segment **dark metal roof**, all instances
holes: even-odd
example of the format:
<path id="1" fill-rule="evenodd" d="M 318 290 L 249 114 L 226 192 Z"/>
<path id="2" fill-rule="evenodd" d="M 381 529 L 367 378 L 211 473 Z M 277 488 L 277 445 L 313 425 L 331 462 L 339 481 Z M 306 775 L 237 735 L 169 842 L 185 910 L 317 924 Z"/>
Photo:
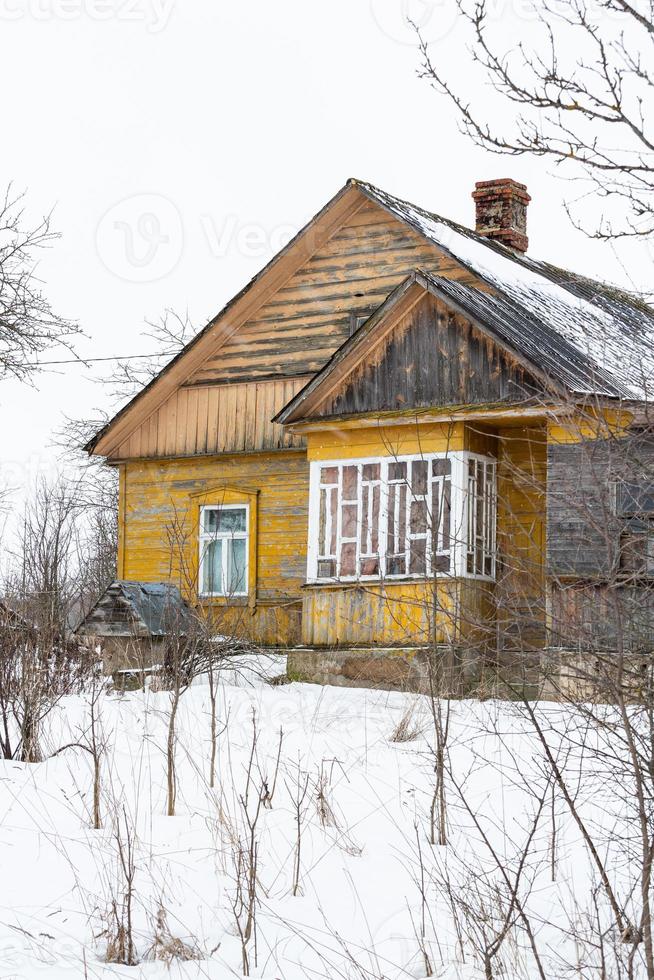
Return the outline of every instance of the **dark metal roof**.
<path id="1" fill-rule="evenodd" d="M 167 635 L 171 633 L 186 634 L 191 630 L 194 622 L 193 611 L 182 597 L 178 587 L 168 583 L 151 583 L 117 580 L 108 587 L 91 610 L 77 627 L 75 633 L 86 635 L 98 635 L 154 637 Z"/>
<path id="2" fill-rule="evenodd" d="M 583 371 L 571 385 L 572 391 L 584 394 L 608 394 L 606 383 L 630 398 L 641 399 L 651 397 L 654 387 L 654 310 L 638 296 L 599 281 L 595 281 L 513 251 L 473 231 L 384 192 L 370 184 L 356 182 L 362 192 L 431 241 L 503 296 L 516 314 L 519 310 L 532 329 L 536 323 L 558 334 L 574 348 L 592 370 L 590 377 Z"/>
<path id="3" fill-rule="evenodd" d="M 650 398 L 654 387 L 654 310 L 635 295 L 602 282 L 589 279 L 515 252 L 461 225 L 387 193 L 371 184 L 351 178 L 318 213 L 193 339 L 84 446 L 89 453 L 110 427 L 192 348 L 201 340 L 210 327 L 274 267 L 279 258 L 291 251 L 320 215 L 324 215 L 349 187 L 355 188 L 426 238 L 511 301 L 514 313 L 520 309 L 533 325 L 536 321 L 560 334 L 592 367 L 591 376 L 600 382 L 600 388 L 588 387 L 587 366 L 581 373 L 573 390 L 585 394 L 607 394 L 605 383 L 638 399 Z"/>
<path id="4" fill-rule="evenodd" d="M 630 390 L 618 382 L 558 333 L 510 298 L 498 293 L 493 294 L 443 277 L 416 270 L 391 292 L 383 303 L 335 353 L 329 361 L 281 411 L 274 419 L 282 424 L 306 417 L 299 409 L 311 394 L 314 408 L 320 396 L 320 390 L 337 368 L 352 355 L 357 363 L 356 349 L 364 349 L 372 335 L 384 328 L 398 303 L 410 288 L 417 286 L 434 295 L 490 335 L 495 341 L 520 359 L 546 387 L 558 392 L 573 390 L 594 391 L 612 398 L 630 398 Z"/>
<path id="5" fill-rule="evenodd" d="M 611 397 L 631 398 L 631 390 L 597 364 L 560 334 L 507 295 L 493 294 L 447 279 L 422 273 L 426 282 L 445 302 L 449 301 L 471 320 L 482 325 L 495 335 L 500 342 L 521 353 L 536 369 L 540 369 L 552 380 L 574 391 L 593 392 Z"/>

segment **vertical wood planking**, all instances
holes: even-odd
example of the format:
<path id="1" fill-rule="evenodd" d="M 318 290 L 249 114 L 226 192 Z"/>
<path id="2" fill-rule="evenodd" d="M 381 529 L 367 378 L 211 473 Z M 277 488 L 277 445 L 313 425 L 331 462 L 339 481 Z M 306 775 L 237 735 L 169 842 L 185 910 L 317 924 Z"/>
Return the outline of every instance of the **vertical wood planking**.
<path id="1" fill-rule="evenodd" d="M 208 416 L 209 390 L 205 387 L 197 390 L 197 413 L 196 436 L 196 453 L 205 453 L 207 448 Z"/>
<path id="2" fill-rule="evenodd" d="M 261 451 L 303 445 L 301 438 L 285 432 L 283 427 L 272 423 L 272 419 L 278 412 L 307 381 L 303 378 L 207 386 L 199 386 L 179 389 L 148 419 L 123 442 L 116 454 L 116 458 L 153 458 L 159 456 L 189 456 L 205 454 Z"/>

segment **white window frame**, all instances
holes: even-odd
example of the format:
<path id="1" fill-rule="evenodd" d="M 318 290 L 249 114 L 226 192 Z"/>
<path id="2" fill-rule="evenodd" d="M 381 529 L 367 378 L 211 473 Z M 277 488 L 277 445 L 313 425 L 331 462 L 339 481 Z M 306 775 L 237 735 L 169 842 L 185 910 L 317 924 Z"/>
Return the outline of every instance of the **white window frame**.
<path id="1" fill-rule="evenodd" d="M 222 598 L 243 597 L 249 595 L 249 562 L 250 508 L 248 503 L 232 503 L 228 504 L 209 504 L 200 506 L 199 539 L 199 596 L 205 598 Z M 237 592 L 208 592 L 203 590 L 205 558 L 208 552 L 208 544 L 217 540 L 230 542 L 237 539 L 245 541 L 245 563 L 244 590 Z M 204 516 L 207 511 L 245 510 L 245 531 L 204 532 Z M 223 583 L 229 581 L 228 553 L 232 550 L 223 546 L 221 550 L 222 564 L 222 574 L 221 579 Z"/>
<path id="2" fill-rule="evenodd" d="M 307 556 L 307 583 L 312 584 L 338 582 L 367 581 L 439 578 L 463 578 L 494 581 L 496 576 L 497 490 L 497 464 L 494 458 L 467 451 L 454 451 L 443 453 L 409 454 L 385 457 L 362 457 L 314 460 L 310 464 L 309 524 Z M 451 462 L 450 481 L 450 569 L 445 571 L 431 571 L 432 550 L 429 544 L 430 531 L 427 532 L 427 570 L 423 573 L 411 573 L 407 571 L 393 575 L 387 573 L 388 516 L 389 486 L 388 475 L 390 463 L 409 463 L 414 461 L 426 461 L 429 468 L 427 500 L 430 507 L 432 482 L 440 482 L 439 506 L 441 506 L 443 478 L 431 476 L 431 462 L 436 459 L 447 459 Z M 380 464 L 381 480 L 379 524 L 379 573 L 372 575 L 340 575 L 342 500 L 343 467 L 359 465 L 358 493 L 359 497 L 359 518 L 357 522 L 357 559 L 364 555 L 360 550 L 362 499 L 362 467 L 368 464 Z M 485 503 L 486 525 L 485 547 L 491 559 L 491 574 L 479 574 L 467 571 L 467 561 L 469 550 L 468 533 L 470 527 L 469 508 L 472 503 L 468 481 L 469 460 L 477 460 L 485 464 L 489 478 L 490 496 Z M 338 468 L 338 488 L 330 491 L 337 494 L 336 521 L 337 526 L 335 554 L 329 556 L 336 562 L 336 575 L 329 577 L 318 577 L 318 560 L 326 557 L 319 554 L 321 469 L 332 467 Z M 413 496 L 407 480 L 407 518 L 406 541 L 423 536 L 410 533 L 409 519 L 411 499 L 421 499 Z M 433 552 L 435 556 L 445 553 L 442 548 L 442 528 L 438 527 L 441 547 Z M 331 518 L 328 514 L 327 541 L 331 526 Z"/>
<path id="3" fill-rule="evenodd" d="M 496 463 L 492 458 L 467 453 L 466 494 L 465 577 L 494 579 L 496 568 L 496 534 L 497 512 Z M 483 473 L 483 496 L 481 500 L 482 522 L 482 534 L 478 535 L 477 524 L 478 515 L 477 500 L 477 481 L 479 468 Z M 488 575 L 468 570 L 468 559 L 472 558 L 473 567 L 480 556 L 481 564 L 484 568 L 488 559 L 492 572 Z M 470 463 L 475 463 L 475 477 L 470 477 Z M 489 470 L 493 476 L 488 478 Z"/>

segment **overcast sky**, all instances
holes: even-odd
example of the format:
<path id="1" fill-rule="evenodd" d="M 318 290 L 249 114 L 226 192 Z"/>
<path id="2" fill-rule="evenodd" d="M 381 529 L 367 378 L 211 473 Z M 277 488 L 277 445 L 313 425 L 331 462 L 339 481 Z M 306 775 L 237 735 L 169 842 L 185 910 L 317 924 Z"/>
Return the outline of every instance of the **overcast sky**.
<path id="1" fill-rule="evenodd" d="M 418 55 L 402 15 L 407 11 L 419 22 L 441 59 L 451 58 L 457 37 L 453 12 L 446 0 L 431 4 L 399 0 L 261 0 L 230 4 L 215 0 L 0 0 L 2 123 L 0 184 L 26 189 L 32 214 L 54 208 L 54 224 L 63 236 L 41 262 L 40 274 L 56 311 L 78 321 L 87 336 L 78 343 L 80 355 L 102 357 L 146 352 L 151 345 L 140 336 L 145 319 L 156 319 L 166 307 L 188 312 L 200 328 L 348 178 L 355 175 L 465 224 L 473 223 L 473 181 L 507 175 L 526 182 L 533 198 L 529 214 L 530 253 L 586 273 L 629 284 L 624 270 L 607 247 L 592 244 L 571 228 L 561 206 L 569 187 L 525 161 L 507 161 L 476 150 L 459 134 L 450 109 L 416 74 Z M 37 379 L 38 389 L 0 382 L 3 481 L 20 490 L 39 472 L 53 467 L 52 433 L 66 414 L 82 417 L 109 403 L 110 394 L 97 383 L 107 365 L 63 367 Z M 515 0 L 494 5 L 501 31 L 516 38 L 526 29 Z M 642 284 L 644 265 L 631 257 L 628 275 Z M 453 69 L 465 76 L 466 64 L 459 54 Z"/>

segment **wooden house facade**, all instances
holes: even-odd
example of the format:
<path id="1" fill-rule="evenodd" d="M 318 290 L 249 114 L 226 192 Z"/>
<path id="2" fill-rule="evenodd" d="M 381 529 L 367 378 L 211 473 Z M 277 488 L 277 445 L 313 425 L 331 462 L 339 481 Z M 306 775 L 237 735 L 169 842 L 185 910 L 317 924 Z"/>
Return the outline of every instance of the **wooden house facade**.
<path id="1" fill-rule="evenodd" d="M 357 683 L 404 683 L 420 656 L 436 649 L 455 650 L 465 670 L 482 658 L 515 657 L 551 646 L 555 623 L 560 648 L 580 643 L 570 596 L 588 588 L 624 586 L 624 516 L 616 511 L 616 481 L 633 488 L 644 542 L 631 545 L 649 555 L 649 489 L 645 375 L 651 368 L 654 312 L 630 296 L 526 257 L 526 188 L 512 181 L 483 182 L 476 187 L 477 227 L 473 232 L 358 181 L 349 181 L 299 234 L 181 353 L 88 444 L 87 449 L 118 468 L 120 481 L 118 578 L 123 581 L 172 584 L 223 633 L 248 638 L 262 646 L 292 650 L 292 676 Z M 585 541 L 600 513 L 594 496 L 600 484 L 613 520 L 610 540 L 590 554 Z M 571 513 L 570 486 L 586 466 L 590 514 Z M 639 561 L 628 587 L 648 593 L 648 559 Z M 615 461 L 617 448 L 623 457 L 638 456 L 640 472 L 628 477 Z M 624 449 L 640 439 L 636 454 Z"/>

